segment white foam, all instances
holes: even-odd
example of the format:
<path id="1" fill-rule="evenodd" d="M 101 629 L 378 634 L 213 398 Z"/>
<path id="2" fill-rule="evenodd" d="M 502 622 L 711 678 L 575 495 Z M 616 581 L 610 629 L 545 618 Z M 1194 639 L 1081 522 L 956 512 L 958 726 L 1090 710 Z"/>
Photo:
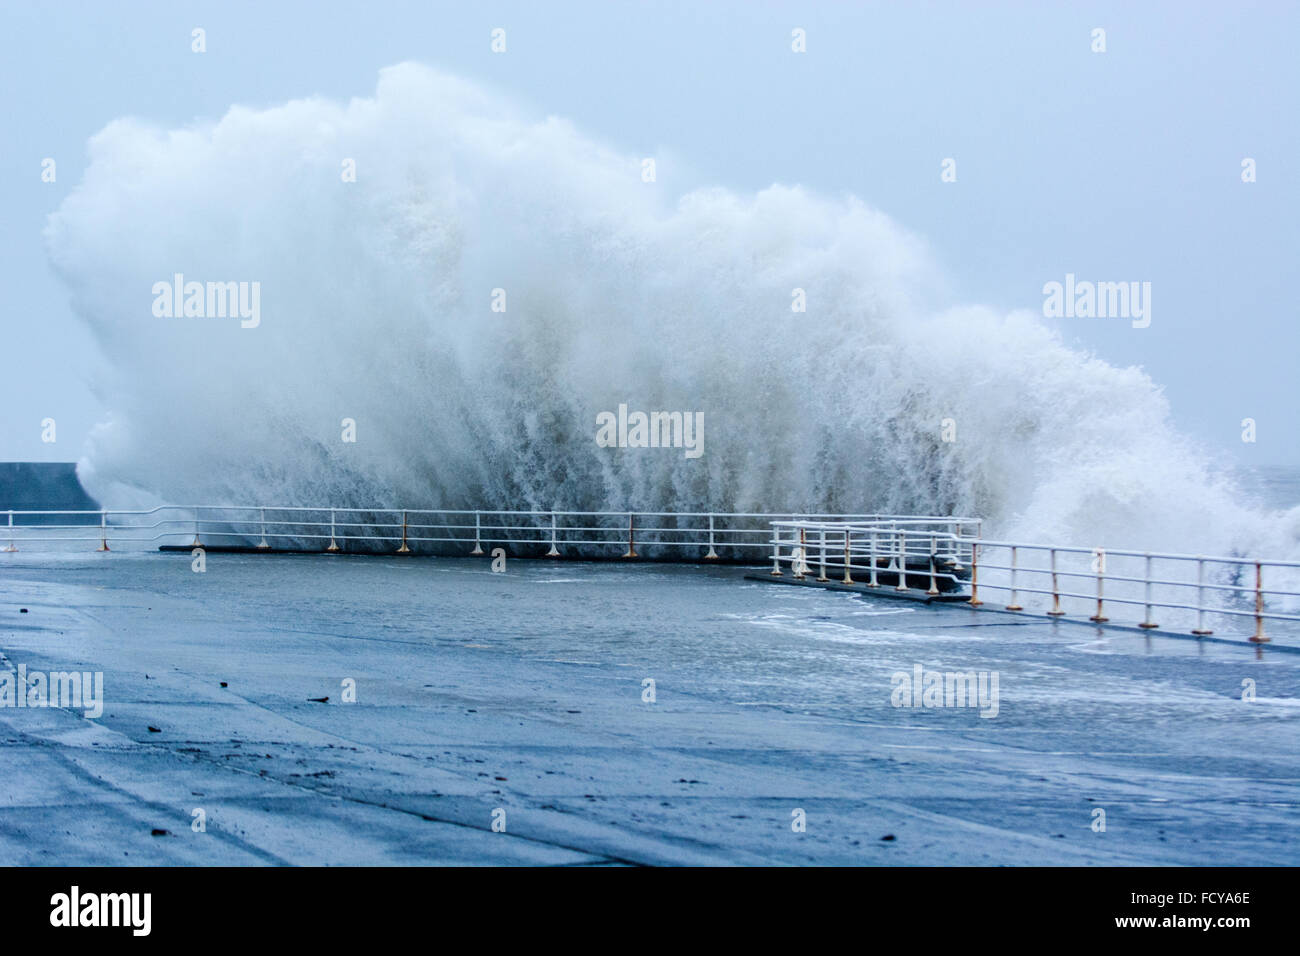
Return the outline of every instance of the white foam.
<path id="1" fill-rule="evenodd" d="M 86 179 L 50 219 L 49 252 L 105 356 L 95 386 L 112 414 L 94 433 L 80 466 L 87 489 L 111 508 L 156 501 L 513 508 L 969 513 L 987 516 L 986 532 L 1025 539 L 1208 552 L 1239 550 L 1284 557 L 1300 552 L 1300 508 L 1272 516 L 1252 511 L 1169 424 L 1166 398 L 1140 369 L 1119 369 L 1065 347 L 1035 314 L 974 307 L 931 309 L 927 290 L 943 285 L 921 242 L 865 203 L 778 184 L 753 194 L 706 188 L 676 196 L 670 181 L 642 182 L 640 157 L 610 150 L 561 119 L 532 117 L 469 83 L 409 63 L 382 70 L 375 96 L 342 103 L 310 98 L 262 110 L 235 106 L 220 120 L 169 131 L 118 119 L 92 139 Z M 702 410 L 706 454 L 692 461 L 677 451 L 597 447 L 594 416 L 623 402 L 635 408 Z M 261 322 L 153 318 L 151 285 L 178 272 L 198 281 L 261 281 Z M 342 418 L 356 419 L 357 443 L 340 442 Z M 941 419 L 956 419 L 957 442 L 940 442 Z M 792 289 L 806 290 L 808 312 L 791 313 Z M 342 159 L 356 159 L 357 183 L 341 182 Z M 489 311 L 495 288 L 507 290 L 507 313 Z"/>

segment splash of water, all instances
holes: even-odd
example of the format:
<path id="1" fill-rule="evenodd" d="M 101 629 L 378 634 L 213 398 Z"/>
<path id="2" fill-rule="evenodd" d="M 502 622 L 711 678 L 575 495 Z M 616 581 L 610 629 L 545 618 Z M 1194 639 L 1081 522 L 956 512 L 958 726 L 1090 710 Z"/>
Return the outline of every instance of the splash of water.
<path id="1" fill-rule="evenodd" d="M 921 242 L 859 200 L 830 200 L 796 187 L 774 186 L 751 195 L 706 188 L 675 199 L 640 177 L 640 160 L 607 149 L 559 119 L 536 120 L 468 83 L 413 64 L 383 70 L 375 97 L 342 104 L 312 98 L 265 110 L 233 108 L 219 122 L 167 131 L 120 119 L 94 137 L 86 179 L 51 218 L 46 236 L 53 260 L 105 357 L 95 387 L 112 416 L 94 431 L 80 468 L 88 489 L 111 506 L 147 501 L 515 508 L 980 513 L 997 534 L 1114 546 L 1296 553 L 1300 510 L 1269 517 L 1250 509 L 1169 424 L 1167 402 L 1146 375 L 1070 350 L 1032 314 L 927 307 L 925 290 L 941 284 Z M 695 460 L 671 450 L 602 448 L 594 441 L 596 416 L 625 402 L 633 408 L 704 412 L 706 454 Z M 178 273 L 195 280 L 260 282 L 261 325 L 249 330 L 233 319 L 155 318 L 152 287 Z M 808 312 L 791 312 L 793 289 L 806 290 Z M 341 441 L 343 418 L 356 420 L 356 443 Z M 957 441 L 940 440 L 942 419 L 954 419 Z M 357 182 L 343 182 L 342 160 L 355 160 Z M 492 312 L 493 290 L 506 290 L 506 312 Z"/>

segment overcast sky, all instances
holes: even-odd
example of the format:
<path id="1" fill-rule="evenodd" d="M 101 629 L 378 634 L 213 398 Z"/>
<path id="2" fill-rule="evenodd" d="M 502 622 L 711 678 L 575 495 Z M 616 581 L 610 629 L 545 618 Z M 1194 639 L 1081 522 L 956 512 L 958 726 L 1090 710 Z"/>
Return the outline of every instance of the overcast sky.
<path id="1" fill-rule="evenodd" d="M 82 383 L 97 357 L 48 264 L 41 233 L 47 216 L 81 180 L 88 138 L 116 117 L 130 115 L 167 128 L 219 117 L 234 103 L 260 107 L 314 94 L 340 99 L 373 95 L 378 69 L 407 59 L 423 62 L 497 88 L 541 115 L 556 114 L 623 152 L 669 157 L 670 187 L 682 192 L 713 183 L 748 192 L 775 183 L 798 183 L 831 196 L 857 195 L 927 241 L 949 282 L 943 301 L 1041 310 L 1044 283 L 1065 278 L 1152 283 L 1151 324 L 1142 330 L 1116 318 L 1061 320 L 1066 339 L 1117 365 L 1141 364 L 1167 390 L 1177 423 L 1215 453 L 1247 463 L 1300 464 L 1295 260 L 1300 243 L 1300 56 L 1300 7 L 1293 3 L 1046 4 L 658 3 L 16 3 L 5 0 L 0 35 L 0 83 L 3 87 L 0 264 L 5 310 L 0 389 L 0 460 L 76 460 L 88 430 L 107 413 Z M 492 54 L 489 35 L 496 26 L 507 30 L 507 54 Z M 1258 443 L 1241 442 L 1241 420 L 1258 421 Z M 57 160 L 57 182 L 41 182 L 42 159 Z M 44 418 L 57 420 L 57 443 L 41 442 Z M 806 30 L 807 53 L 790 51 L 794 28 Z M 190 51 L 194 27 L 206 30 L 206 53 Z M 956 159 L 957 182 L 941 182 L 941 162 Z M 1257 182 L 1241 182 L 1245 158 L 1256 161 Z M 1105 29 L 1105 53 L 1092 52 L 1095 28 Z"/>

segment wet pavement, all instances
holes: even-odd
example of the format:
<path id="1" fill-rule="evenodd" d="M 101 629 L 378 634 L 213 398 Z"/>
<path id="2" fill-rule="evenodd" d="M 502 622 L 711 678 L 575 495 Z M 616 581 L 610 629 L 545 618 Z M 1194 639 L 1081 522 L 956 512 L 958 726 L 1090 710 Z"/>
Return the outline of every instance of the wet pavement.
<path id="1" fill-rule="evenodd" d="M 0 864 L 1300 864 L 1300 653 L 1125 632 L 743 580 L 743 569 L 511 560 L 502 574 L 483 559 L 208 554 L 203 574 L 182 554 L 0 555 L 0 670 L 104 672 L 103 715 L 88 719 L 80 708 L 0 708 Z M 975 707 L 945 692 L 942 675 L 974 675 Z"/>

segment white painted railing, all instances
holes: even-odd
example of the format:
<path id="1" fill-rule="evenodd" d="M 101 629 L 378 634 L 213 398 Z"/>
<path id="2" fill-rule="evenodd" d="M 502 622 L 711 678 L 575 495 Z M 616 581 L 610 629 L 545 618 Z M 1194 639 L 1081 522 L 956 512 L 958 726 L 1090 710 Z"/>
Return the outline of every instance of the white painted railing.
<path id="1" fill-rule="evenodd" d="M 204 545 L 331 552 L 477 554 L 498 545 L 550 556 L 648 558 L 757 562 L 770 553 L 774 575 L 789 571 L 828 582 L 832 570 L 842 583 L 968 596 L 970 605 L 981 608 L 992 593 L 1005 598 L 1004 610 L 1024 611 L 1026 599 L 1050 616 L 1074 616 L 1106 624 L 1108 607 L 1142 608 L 1139 628 L 1173 627 L 1208 636 L 1218 621 L 1253 620 L 1252 640 L 1265 641 L 1265 620 L 1300 622 L 1300 562 L 1047 545 L 984 539 L 978 518 L 894 515 L 804 515 L 720 512 L 602 512 L 559 510 L 468 510 L 186 505 L 137 510 L 67 511 L 0 511 L 0 551 L 55 551 Z"/>
<path id="2" fill-rule="evenodd" d="M 1167 612 L 1167 624 L 1201 635 L 1211 635 L 1210 619 L 1248 619 L 1253 622 L 1252 641 L 1266 642 L 1265 620 L 1300 622 L 1300 562 L 1037 544 L 984 539 L 971 519 L 903 519 L 890 517 L 859 521 L 780 519 L 772 521 L 772 575 L 781 576 L 787 569 L 801 580 L 816 572 L 815 581 L 827 582 L 834 571 L 841 583 L 906 590 L 921 589 L 932 595 L 962 589 L 972 606 L 982 607 L 989 592 L 1007 595 L 1002 610 L 1025 611 L 1024 597 L 1036 598 L 1047 616 L 1059 617 L 1072 614 L 1100 624 L 1109 622 L 1106 605 L 1142 608 L 1141 617 L 1132 622 L 1142 629 L 1156 629 L 1155 609 Z"/>
<path id="3" fill-rule="evenodd" d="M 0 511 L 0 550 L 68 550 L 93 545 L 100 551 L 168 545 L 223 545 L 264 549 L 411 553 L 413 549 L 441 553 L 482 554 L 485 547 L 501 545 L 560 555 L 591 557 L 664 557 L 681 559 L 759 561 L 766 550 L 771 520 L 795 517 L 844 520 L 879 520 L 889 515 L 803 515 L 719 512 L 602 512 L 559 510 L 469 510 L 185 505 L 138 510 L 72 511 Z"/>
<path id="4" fill-rule="evenodd" d="M 970 559 L 970 542 L 979 540 L 981 525 L 980 519 L 958 517 L 954 518 L 884 516 L 876 519 L 840 521 L 797 519 L 772 521 L 772 576 L 781 576 L 783 564 L 788 565 L 795 578 L 802 580 L 816 570 L 816 582 L 831 581 L 828 571 L 835 570 L 839 583 L 876 587 L 887 584 L 897 591 L 921 589 L 932 595 L 959 589 L 965 581 Z"/>

